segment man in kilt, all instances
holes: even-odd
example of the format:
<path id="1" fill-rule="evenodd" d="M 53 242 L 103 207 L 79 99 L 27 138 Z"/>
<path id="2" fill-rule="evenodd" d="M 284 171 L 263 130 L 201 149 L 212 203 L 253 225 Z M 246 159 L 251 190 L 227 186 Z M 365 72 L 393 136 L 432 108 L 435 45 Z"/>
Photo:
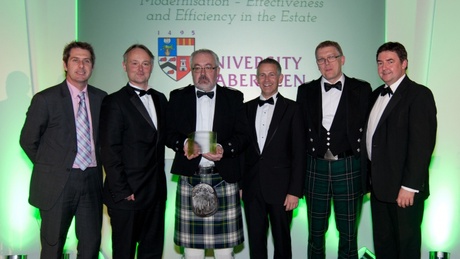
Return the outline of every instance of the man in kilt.
<path id="1" fill-rule="evenodd" d="M 240 155 L 247 145 L 247 123 L 244 111 L 243 100 L 243 94 L 236 90 L 217 85 L 217 80 L 220 70 L 218 57 L 212 50 L 202 49 L 193 52 L 190 59 L 193 81 L 194 85 L 174 90 L 170 94 L 167 115 L 167 146 L 176 152 L 172 167 L 170 172 L 180 176 L 177 188 L 174 241 L 176 245 L 184 247 L 185 259 L 203 259 L 205 255 L 205 249 L 214 249 L 215 259 L 228 259 L 233 258 L 233 248 L 244 241 L 238 182 L 241 176 L 240 163 Z M 214 137 L 214 141 L 209 141 L 207 145 L 198 140 L 198 133 L 208 134 L 204 138 Z"/>

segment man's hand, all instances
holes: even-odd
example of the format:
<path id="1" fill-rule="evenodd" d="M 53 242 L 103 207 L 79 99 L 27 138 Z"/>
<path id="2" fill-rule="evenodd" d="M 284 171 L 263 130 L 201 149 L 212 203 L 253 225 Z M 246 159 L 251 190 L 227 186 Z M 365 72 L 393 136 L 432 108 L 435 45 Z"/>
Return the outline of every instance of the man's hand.
<path id="1" fill-rule="evenodd" d="M 284 204 L 285 208 L 286 206 L 286 211 L 290 211 L 294 209 L 298 206 L 298 202 L 299 198 L 295 196 L 288 194 L 287 195 Z"/>
<path id="2" fill-rule="evenodd" d="M 204 158 L 205 158 L 211 161 L 220 161 L 222 159 L 224 151 L 221 145 L 217 144 L 216 151 L 216 153 L 211 153 L 211 152 L 203 154 L 202 154 Z"/>
<path id="3" fill-rule="evenodd" d="M 414 201 L 415 192 L 412 192 L 401 188 L 399 192 L 398 196 L 396 200 L 399 207 L 405 208 L 413 205 Z"/>
<path id="4" fill-rule="evenodd" d="M 201 153 L 201 149 L 199 145 L 195 142 L 193 145 L 193 153 L 189 154 L 188 144 L 190 140 L 188 138 L 184 145 L 183 149 L 184 153 L 184 156 L 186 156 L 188 160 L 194 159 L 194 158 L 198 157 Z"/>
<path id="5" fill-rule="evenodd" d="M 131 194 L 131 195 L 125 198 L 125 200 L 130 201 L 135 201 L 135 199 L 134 194 Z"/>

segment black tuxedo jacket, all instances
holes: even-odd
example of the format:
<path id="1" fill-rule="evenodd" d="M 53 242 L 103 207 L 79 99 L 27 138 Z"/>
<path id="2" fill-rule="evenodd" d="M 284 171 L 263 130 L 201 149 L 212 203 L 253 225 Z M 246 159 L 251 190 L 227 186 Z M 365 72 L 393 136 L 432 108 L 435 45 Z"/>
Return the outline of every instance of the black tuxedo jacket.
<path id="1" fill-rule="evenodd" d="M 65 79 L 62 83 L 44 90 L 34 95 L 27 113 L 27 117 L 21 133 L 20 140 L 21 146 L 34 165 L 31 178 L 29 200 L 30 204 L 43 210 L 47 210 L 53 207 L 67 183 L 75 158 L 77 151 L 77 147 L 75 117 L 70 93 Z M 101 104 L 103 99 L 107 93 L 88 84 L 87 90 L 90 106 L 94 143 L 95 145 L 96 157 L 100 177 L 99 181 L 102 189 L 102 170 L 99 161 L 99 119 Z"/>
<path id="2" fill-rule="evenodd" d="M 370 84 L 361 80 L 345 76 L 343 91 L 341 98 L 345 100 L 346 118 L 347 123 L 346 131 L 349 143 L 355 156 L 360 157 L 363 146 L 361 140 L 363 136 L 365 124 L 367 120 L 369 102 L 369 98 L 372 90 Z M 314 157 L 320 157 L 325 155 L 318 153 L 320 142 L 320 134 L 322 127 L 322 93 L 321 76 L 320 78 L 299 86 L 297 96 L 297 102 L 300 104 L 307 131 L 307 152 Z M 363 190 L 367 190 L 366 178 L 363 174 L 363 180 L 362 184 Z M 364 162 L 362 167 L 366 167 Z"/>
<path id="3" fill-rule="evenodd" d="M 166 112 L 167 100 L 163 93 L 156 91 L 151 95 L 154 102 L 158 123 L 155 127 L 144 105 L 132 87 L 128 84 L 118 91 L 108 96 L 104 100 L 101 113 L 101 156 L 106 175 L 104 186 L 104 203 L 110 208 L 135 210 L 148 208 L 156 201 L 166 201 L 166 180 L 164 166 Z M 126 201 L 125 198 L 134 193 L 135 201 Z"/>
<path id="4" fill-rule="evenodd" d="M 244 110 L 243 99 L 243 94 L 239 91 L 230 88 L 217 85 L 216 87 L 214 120 L 213 123 L 213 131 L 217 133 L 217 142 L 224 148 L 223 158 L 215 163 L 219 173 L 225 181 L 232 183 L 239 181 L 241 176 L 241 165 L 239 157 L 246 147 L 248 142 L 247 131 L 247 122 Z M 170 94 L 167 112 L 168 123 L 167 130 L 168 133 L 166 145 L 176 152 L 170 173 L 181 175 L 192 176 L 197 169 L 202 156 L 189 160 L 184 156 L 183 148 L 185 140 L 190 133 L 195 132 L 196 126 L 196 99 L 195 86 L 190 85 L 186 87 L 174 90 Z"/>
<path id="5" fill-rule="evenodd" d="M 252 100 L 245 104 L 249 125 L 250 145 L 245 152 L 244 161 L 245 166 L 242 180 L 243 200 L 249 200 L 256 196 L 257 191 L 261 193 L 267 203 L 274 204 L 284 204 L 287 193 L 302 198 L 306 171 L 306 161 L 305 130 L 302 116 L 298 104 L 278 94 L 273 116 L 271 120 L 265 144 L 262 153 L 259 149 L 257 138 L 255 123 L 259 97 Z"/>
<path id="6" fill-rule="evenodd" d="M 406 76 L 395 91 L 381 117 L 372 139 L 372 152 L 370 172 L 370 179 L 373 193 L 379 201 L 395 203 L 401 186 L 419 190 L 420 197 L 426 199 L 429 194 L 428 170 L 435 144 L 437 126 L 435 101 L 431 91 L 427 88 L 414 82 Z M 371 104 L 373 105 L 379 96 L 382 85 L 372 93 Z"/>

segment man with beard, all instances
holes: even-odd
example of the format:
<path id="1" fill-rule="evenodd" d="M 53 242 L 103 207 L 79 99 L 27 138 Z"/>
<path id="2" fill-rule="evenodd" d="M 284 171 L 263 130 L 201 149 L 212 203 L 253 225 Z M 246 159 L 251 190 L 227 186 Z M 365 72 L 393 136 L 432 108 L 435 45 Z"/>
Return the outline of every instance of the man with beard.
<path id="1" fill-rule="evenodd" d="M 174 241 L 178 246 L 184 247 L 185 259 L 203 259 L 205 255 L 205 249 L 214 249 L 215 259 L 228 259 L 233 258 L 233 248 L 243 242 L 243 229 L 238 182 L 241 176 L 239 156 L 247 144 L 247 125 L 243 103 L 243 94 L 236 90 L 217 85 L 217 80 L 220 70 L 218 57 L 213 51 L 206 49 L 201 49 L 193 52 L 190 59 L 194 85 L 171 91 L 167 113 L 167 146 L 175 152 L 171 173 L 180 175 L 176 195 L 176 215 Z M 218 200 L 218 207 L 208 207 L 205 214 L 198 213 L 201 209 L 193 210 L 192 190 L 195 186 L 204 190 L 213 188 Z M 205 150 L 205 146 L 193 142 L 190 133 L 207 131 L 208 136 L 215 135 L 216 141 L 210 150 Z M 207 188 L 203 188 L 200 184 L 207 184 Z M 205 203 L 214 204 L 211 200 Z"/>

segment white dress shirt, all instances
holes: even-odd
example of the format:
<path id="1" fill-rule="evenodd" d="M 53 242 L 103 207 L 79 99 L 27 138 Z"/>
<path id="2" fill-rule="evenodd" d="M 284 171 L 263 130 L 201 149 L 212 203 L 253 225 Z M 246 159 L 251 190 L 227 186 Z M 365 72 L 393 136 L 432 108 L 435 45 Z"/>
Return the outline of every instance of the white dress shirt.
<path id="1" fill-rule="evenodd" d="M 197 97 L 196 92 L 201 90 L 195 88 L 196 108 L 197 113 L 196 124 L 196 131 L 212 131 L 213 129 L 214 114 L 215 110 L 216 94 L 216 87 L 215 85 L 211 92 L 214 92 L 214 96 L 212 99 L 205 95 L 199 98 Z M 206 167 L 213 166 L 214 162 L 202 157 L 199 164 L 202 167 Z"/>
<path id="2" fill-rule="evenodd" d="M 375 132 L 377 126 L 384 111 L 392 96 L 387 94 L 383 96 L 379 95 L 373 107 L 369 116 L 366 134 L 366 146 L 369 160 L 373 159 L 372 158 L 372 139 Z M 385 84 L 385 87 L 390 87 L 390 88 L 394 94 L 399 85 L 405 76 L 403 76 L 393 84 L 389 86 Z"/>
<path id="3" fill-rule="evenodd" d="M 140 96 L 138 95 L 140 99 L 144 105 L 149 115 L 153 122 L 155 127 L 158 129 L 158 120 L 156 110 L 155 108 L 153 99 L 151 95 L 146 94 L 142 96 Z M 144 90 L 143 89 L 130 83 L 129 84 L 130 86 L 137 89 L 142 90 Z M 136 93 L 138 93 L 137 90 Z"/>
<path id="4" fill-rule="evenodd" d="M 322 126 L 328 131 L 329 131 L 334 119 L 340 100 L 342 93 L 344 89 L 344 84 L 345 78 L 343 74 L 342 74 L 341 78 L 336 82 L 340 81 L 342 84 L 342 89 L 341 91 L 335 88 L 333 88 L 326 92 L 324 87 L 324 83 L 330 83 L 323 76 L 321 80 L 322 102 Z"/>
<path id="5" fill-rule="evenodd" d="M 272 119 L 275 107 L 277 100 L 277 93 L 276 93 L 270 97 L 273 97 L 274 103 L 273 105 L 266 103 L 262 106 L 258 106 L 256 114 L 255 125 L 257 135 L 257 139 L 260 152 L 262 153 L 268 132 L 269 127 Z M 262 96 L 260 96 L 260 100 L 267 100 Z"/>

